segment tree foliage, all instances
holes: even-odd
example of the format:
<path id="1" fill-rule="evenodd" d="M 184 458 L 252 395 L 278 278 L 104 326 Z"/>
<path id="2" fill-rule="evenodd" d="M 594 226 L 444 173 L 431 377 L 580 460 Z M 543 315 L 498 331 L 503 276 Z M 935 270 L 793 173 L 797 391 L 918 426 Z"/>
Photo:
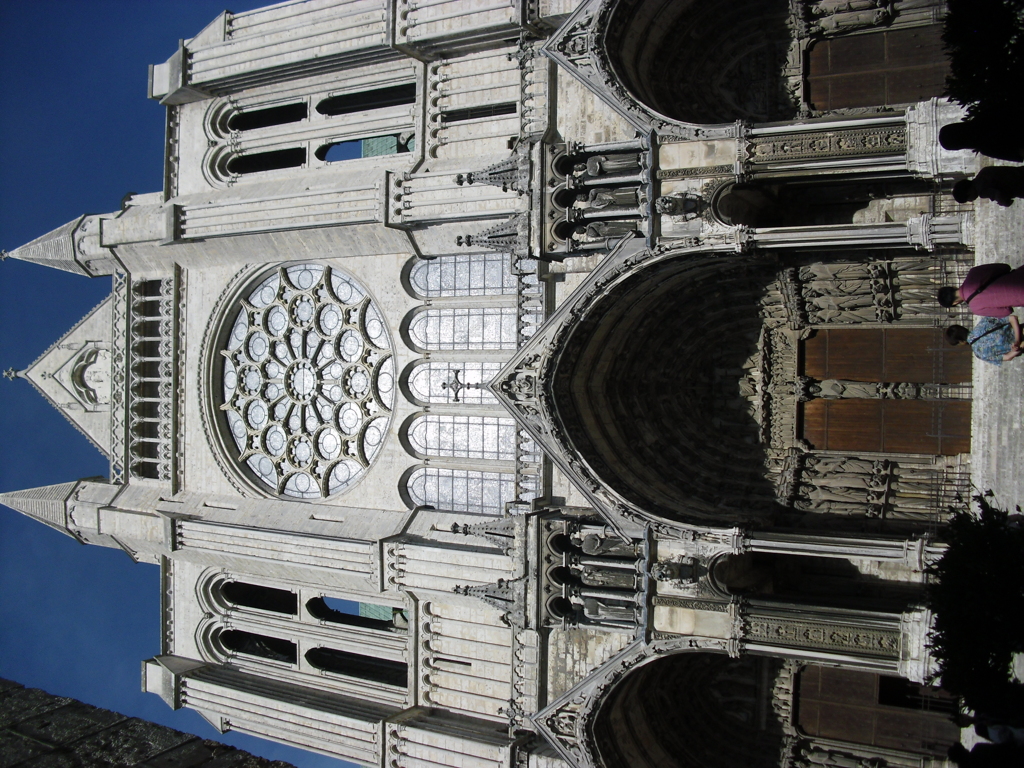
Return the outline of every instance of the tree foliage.
<path id="1" fill-rule="evenodd" d="M 1004 114 L 1021 112 L 1019 91 L 1024 73 L 1024 0 L 948 0 L 949 11 L 945 19 L 943 38 L 951 63 L 951 73 L 947 80 L 947 94 L 967 109 L 971 118 L 988 113 Z"/>
<path id="2" fill-rule="evenodd" d="M 980 515 L 963 510 L 954 514 L 946 535 L 948 549 L 933 569 L 934 579 L 928 590 L 929 607 L 934 613 L 934 628 L 930 643 L 939 666 L 942 687 L 962 697 L 969 708 L 1017 721 L 1024 717 L 1024 685 L 1011 681 L 1010 670 L 1013 653 L 1024 651 L 1024 529 L 1004 511 L 993 507 L 986 496 L 975 496 Z"/>

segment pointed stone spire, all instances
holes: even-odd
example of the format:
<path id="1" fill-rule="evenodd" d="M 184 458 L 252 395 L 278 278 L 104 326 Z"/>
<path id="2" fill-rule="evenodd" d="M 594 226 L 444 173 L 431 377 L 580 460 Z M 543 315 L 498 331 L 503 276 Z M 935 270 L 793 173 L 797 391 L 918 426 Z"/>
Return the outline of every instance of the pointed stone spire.
<path id="1" fill-rule="evenodd" d="M 4 258 L 13 258 L 59 269 L 70 272 L 87 276 L 92 276 L 76 258 L 75 252 L 74 233 L 86 216 L 82 216 L 6 254 Z"/>
<path id="2" fill-rule="evenodd" d="M 22 490 L 0 493 L 0 503 L 12 509 L 70 536 L 67 526 L 67 502 L 74 492 L 78 484 L 76 481 Z"/>

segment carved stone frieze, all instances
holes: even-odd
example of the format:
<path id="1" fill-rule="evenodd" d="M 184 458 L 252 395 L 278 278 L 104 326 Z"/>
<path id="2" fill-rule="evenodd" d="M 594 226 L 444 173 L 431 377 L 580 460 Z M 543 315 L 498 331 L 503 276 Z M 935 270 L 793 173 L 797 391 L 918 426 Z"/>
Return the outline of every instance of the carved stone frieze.
<path id="1" fill-rule="evenodd" d="M 797 619 L 789 617 L 748 615 L 745 621 L 744 641 L 787 647 L 819 649 L 837 652 L 851 652 L 868 656 L 898 658 L 900 647 L 900 633 L 898 629 L 868 628 L 825 619 L 818 621 Z"/>
<path id="2" fill-rule="evenodd" d="M 746 144 L 746 162 L 752 165 L 787 161 L 903 153 L 906 148 L 906 128 L 902 124 L 893 126 L 841 129 L 816 132 L 804 131 L 795 131 L 791 133 L 751 137 Z"/>
<path id="3" fill-rule="evenodd" d="M 724 176 L 734 177 L 735 169 L 733 165 L 712 165 L 710 166 L 669 169 L 665 169 L 656 171 L 656 176 L 659 180 Z M 663 138 L 659 143 L 667 143 Z"/>

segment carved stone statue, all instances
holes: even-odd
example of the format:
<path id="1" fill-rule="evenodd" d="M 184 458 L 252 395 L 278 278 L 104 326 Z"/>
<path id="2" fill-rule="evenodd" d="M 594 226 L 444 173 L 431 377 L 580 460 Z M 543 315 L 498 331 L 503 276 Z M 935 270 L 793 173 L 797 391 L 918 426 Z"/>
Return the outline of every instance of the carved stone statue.
<path id="1" fill-rule="evenodd" d="M 593 187 L 589 190 L 586 201 L 589 208 L 602 209 L 612 206 L 620 206 L 637 207 L 639 203 L 639 187 L 603 188 Z"/>
<path id="2" fill-rule="evenodd" d="M 584 613 L 587 619 L 594 621 L 608 620 L 615 622 L 635 622 L 637 617 L 635 608 L 610 602 L 602 599 L 589 597 L 584 599 Z"/>
<path id="3" fill-rule="evenodd" d="M 580 578 L 583 584 L 590 586 L 616 589 L 631 590 L 636 589 L 636 576 L 634 572 L 618 569 L 610 569 L 587 565 L 580 570 Z"/>
<path id="4" fill-rule="evenodd" d="M 651 566 L 650 573 L 651 577 L 658 581 L 680 585 L 695 581 L 699 575 L 696 568 L 697 562 L 694 558 L 686 558 L 681 561 L 668 561 L 662 560 L 655 563 Z"/>
<path id="5" fill-rule="evenodd" d="M 636 152 L 626 154 L 600 155 L 588 158 L 586 162 L 574 165 L 574 174 L 579 175 L 585 175 L 591 177 L 597 177 L 608 174 L 633 173 L 639 172 L 641 168 L 640 157 Z"/>
<path id="6" fill-rule="evenodd" d="M 635 559 L 636 553 L 633 546 L 619 539 L 600 535 L 596 533 L 590 532 L 582 536 L 579 544 L 582 551 L 588 556 L 608 556 Z"/>
<path id="7" fill-rule="evenodd" d="M 657 198 L 654 205 L 656 212 L 662 215 L 672 215 L 693 218 L 701 214 L 706 206 L 706 202 L 701 196 L 688 193 L 675 194 L 677 195 L 662 196 Z"/>
<path id="8" fill-rule="evenodd" d="M 809 13 L 812 18 L 811 31 L 818 34 L 833 35 L 881 25 L 886 23 L 893 17 L 892 0 L 820 0 L 807 6 Z"/>
<path id="9" fill-rule="evenodd" d="M 598 239 L 621 236 L 636 233 L 637 221 L 629 221 L 612 220 L 608 221 L 595 221 L 590 223 L 585 227 L 578 227 L 573 235 L 583 241 L 592 241 Z"/>

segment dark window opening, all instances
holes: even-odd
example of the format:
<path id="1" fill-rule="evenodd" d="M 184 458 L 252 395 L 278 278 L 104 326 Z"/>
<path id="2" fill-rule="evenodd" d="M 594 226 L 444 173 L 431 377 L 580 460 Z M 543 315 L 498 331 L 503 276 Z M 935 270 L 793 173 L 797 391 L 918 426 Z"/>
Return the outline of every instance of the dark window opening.
<path id="1" fill-rule="evenodd" d="M 148 399 L 161 399 L 160 382 L 158 381 L 145 381 L 137 384 L 136 396 Z"/>
<path id="2" fill-rule="evenodd" d="M 160 444 L 149 440 L 139 439 L 133 441 L 131 448 L 132 455 L 137 459 L 151 459 L 155 460 L 159 458 L 159 450 Z M 149 437 L 147 435 L 136 435 L 137 438 Z"/>
<path id="3" fill-rule="evenodd" d="M 159 419 L 159 403 L 150 401 L 136 401 L 132 406 L 132 411 L 135 416 L 140 419 Z"/>
<path id="4" fill-rule="evenodd" d="M 245 131 L 268 127 L 300 121 L 306 119 L 308 112 L 307 103 L 297 103 L 235 113 L 228 121 L 228 129 L 234 131 Z"/>
<path id="5" fill-rule="evenodd" d="M 330 97 L 319 102 L 315 108 L 318 113 L 329 116 L 335 116 L 370 110 L 415 103 L 416 95 L 416 83 L 409 83 L 379 89 Z"/>
<path id="6" fill-rule="evenodd" d="M 446 111 L 441 112 L 441 122 L 449 123 L 472 120 L 474 119 L 516 114 L 517 110 L 517 103 L 506 103 L 486 105 Z"/>
<path id="7" fill-rule="evenodd" d="M 134 436 L 138 438 L 147 438 L 153 440 L 159 439 L 159 423 L 156 421 L 140 421 L 133 425 L 132 430 Z M 156 445 L 153 443 L 143 443 L 142 445 Z M 155 447 L 153 450 L 153 457 L 156 458 Z M 140 454 L 144 452 L 140 451 L 136 452 Z"/>
<path id="8" fill-rule="evenodd" d="M 132 475 L 136 477 L 150 479 L 160 479 L 159 468 L 157 464 L 146 462 L 137 462 L 132 464 Z"/>
<path id="9" fill-rule="evenodd" d="M 346 652 L 330 648 L 319 647 L 306 651 L 305 658 L 310 664 L 320 670 L 344 675 L 383 684 L 403 687 L 407 685 L 408 669 L 405 663 L 375 658 Z"/>
<path id="10" fill-rule="evenodd" d="M 137 376 L 141 378 L 161 378 L 160 361 L 156 360 L 143 360 L 135 362 L 133 369 Z"/>
<path id="11" fill-rule="evenodd" d="M 160 358 L 160 343 L 158 339 L 153 339 L 139 342 L 133 345 L 133 350 L 137 358 Z"/>
<path id="12" fill-rule="evenodd" d="M 407 626 L 405 612 L 388 607 L 326 597 L 316 597 L 306 603 L 307 610 L 314 618 L 331 623 L 381 630 L 391 630 Z"/>
<path id="13" fill-rule="evenodd" d="M 242 175 L 247 174 L 302 166 L 306 161 L 306 152 L 304 148 L 292 148 L 238 156 L 232 158 L 227 164 L 227 169 L 229 173 Z"/>
<path id="14" fill-rule="evenodd" d="M 160 320 L 137 320 L 133 325 L 133 331 L 138 337 L 147 338 L 159 338 L 160 334 Z"/>
<path id="15" fill-rule="evenodd" d="M 233 581 L 225 584 L 222 589 L 222 593 L 227 600 L 237 605 L 262 610 L 291 615 L 297 614 L 297 595 L 290 591 L 242 582 Z"/>
<path id="16" fill-rule="evenodd" d="M 224 647 L 231 651 L 252 656 L 295 664 L 297 660 L 297 648 L 293 642 L 277 638 L 260 635 L 239 630 L 228 630 L 221 632 L 219 638 Z"/>
<path id="17" fill-rule="evenodd" d="M 137 298 L 149 298 L 160 297 L 161 293 L 162 280 L 149 280 L 140 282 L 133 284 L 133 291 Z"/>
<path id="18" fill-rule="evenodd" d="M 926 686 L 919 685 L 902 678 L 881 676 L 878 681 L 878 704 L 914 710 L 921 710 L 953 715 L 957 712 L 957 700 L 946 692 Z"/>

